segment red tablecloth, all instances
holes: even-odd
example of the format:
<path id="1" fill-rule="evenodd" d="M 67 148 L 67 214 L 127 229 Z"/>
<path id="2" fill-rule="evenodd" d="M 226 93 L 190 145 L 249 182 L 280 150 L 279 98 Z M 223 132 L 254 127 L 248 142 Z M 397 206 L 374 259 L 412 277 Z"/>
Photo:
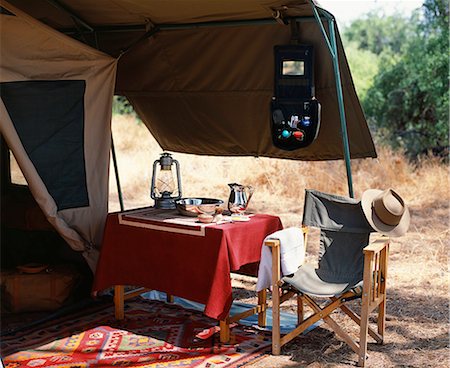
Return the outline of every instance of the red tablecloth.
<path id="1" fill-rule="evenodd" d="M 119 213 L 108 214 L 100 257 L 95 276 L 93 290 L 98 291 L 116 285 L 129 285 L 146 287 L 205 304 L 204 314 L 216 319 L 222 319 L 227 316 L 232 302 L 232 292 L 230 271 L 237 271 L 243 265 L 260 261 L 262 242 L 266 236 L 282 228 L 281 220 L 277 217 L 268 215 L 254 215 L 249 222 L 238 222 L 205 227 L 205 236 L 199 236 L 169 232 L 127 225 L 119 223 Z"/>

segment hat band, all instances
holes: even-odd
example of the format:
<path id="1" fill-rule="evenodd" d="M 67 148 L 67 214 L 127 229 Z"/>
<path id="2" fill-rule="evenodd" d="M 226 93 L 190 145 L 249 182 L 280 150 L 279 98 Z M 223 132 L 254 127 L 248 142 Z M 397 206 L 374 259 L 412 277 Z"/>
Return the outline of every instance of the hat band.
<path id="1" fill-rule="evenodd" d="M 373 207 L 376 215 L 383 223 L 387 225 L 394 226 L 398 225 L 402 216 L 403 215 L 396 215 L 388 211 L 384 205 L 382 199 L 378 199 L 380 200 L 374 200 L 373 203 Z"/>

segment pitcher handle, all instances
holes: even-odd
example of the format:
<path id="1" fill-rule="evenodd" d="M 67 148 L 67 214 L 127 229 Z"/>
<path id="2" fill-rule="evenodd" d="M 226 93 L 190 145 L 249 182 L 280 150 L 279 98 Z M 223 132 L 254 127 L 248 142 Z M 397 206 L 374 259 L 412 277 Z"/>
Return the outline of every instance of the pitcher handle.
<path id="1" fill-rule="evenodd" d="M 251 186 L 247 186 L 245 187 L 248 191 L 247 206 L 245 207 L 248 207 L 248 205 L 252 196 L 254 192 L 254 188 Z"/>

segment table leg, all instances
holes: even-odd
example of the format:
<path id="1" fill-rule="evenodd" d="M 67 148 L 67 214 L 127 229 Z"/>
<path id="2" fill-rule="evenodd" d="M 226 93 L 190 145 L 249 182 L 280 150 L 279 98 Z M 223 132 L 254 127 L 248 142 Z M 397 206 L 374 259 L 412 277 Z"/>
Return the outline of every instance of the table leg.
<path id="1" fill-rule="evenodd" d="M 228 317 L 227 316 L 224 320 L 220 320 L 220 342 L 222 343 L 226 343 L 230 341 L 230 330 Z"/>
<path id="2" fill-rule="evenodd" d="M 261 328 L 266 326 L 266 320 L 267 300 L 267 291 L 268 290 L 264 289 L 258 292 L 258 305 L 259 309 L 258 316 L 258 324 Z"/>
<path id="3" fill-rule="evenodd" d="M 122 285 L 115 285 L 114 288 L 114 296 L 115 314 L 115 319 L 120 320 L 124 319 L 124 286 Z"/>

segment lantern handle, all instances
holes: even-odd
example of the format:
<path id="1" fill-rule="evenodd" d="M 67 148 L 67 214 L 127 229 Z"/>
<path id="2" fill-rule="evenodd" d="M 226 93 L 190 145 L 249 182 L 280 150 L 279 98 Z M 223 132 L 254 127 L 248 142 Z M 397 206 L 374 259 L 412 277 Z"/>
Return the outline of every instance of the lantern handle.
<path id="1" fill-rule="evenodd" d="M 154 189 L 155 187 L 155 183 L 156 171 L 157 165 L 159 162 L 159 160 L 155 160 L 153 164 L 152 178 L 151 183 L 151 190 L 150 194 L 152 199 L 155 200 L 156 200 L 156 197 Z"/>
<path id="2" fill-rule="evenodd" d="M 179 163 L 177 160 L 173 159 L 174 164 L 175 162 L 177 176 L 178 192 L 178 196 L 174 199 L 181 199 L 182 197 L 181 180 L 181 174 L 180 170 Z"/>

